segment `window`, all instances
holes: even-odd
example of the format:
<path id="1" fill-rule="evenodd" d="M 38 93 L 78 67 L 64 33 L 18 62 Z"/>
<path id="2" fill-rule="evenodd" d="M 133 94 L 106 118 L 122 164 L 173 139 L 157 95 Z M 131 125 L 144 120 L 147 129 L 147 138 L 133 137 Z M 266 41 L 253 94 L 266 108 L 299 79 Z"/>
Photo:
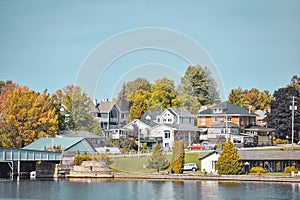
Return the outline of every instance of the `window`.
<path id="1" fill-rule="evenodd" d="M 217 117 L 213 117 L 212 121 L 215 122 L 217 122 Z"/>
<path id="2" fill-rule="evenodd" d="M 206 118 L 205 117 L 201 117 L 201 125 L 205 125 L 206 121 Z"/>
<path id="3" fill-rule="evenodd" d="M 170 131 L 169 130 L 165 130 L 164 132 L 165 134 L 165 138 L 170 138 Z"/>
<path id="4" fill-rule="evenodd" d="M 232 121 L 232 118 L 231 117 L 227 117 L 227 121 L 230 122 Z"/>
<path id="5" fill-rule="evenodd" d="M 165 143 L 165 147 L 169 147 L 169 143 Z"/>

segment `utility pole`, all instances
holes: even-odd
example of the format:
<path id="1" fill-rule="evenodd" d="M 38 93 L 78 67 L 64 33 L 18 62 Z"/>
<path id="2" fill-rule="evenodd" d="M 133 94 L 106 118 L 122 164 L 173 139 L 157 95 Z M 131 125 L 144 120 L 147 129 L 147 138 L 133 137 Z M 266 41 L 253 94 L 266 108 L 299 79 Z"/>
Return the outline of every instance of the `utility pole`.
<path id="1" fill-rule="evenodd" d="M 295 105 L 295 96 L 293 96 L 292 99 L 292 106 L 290 106 L 290 110 L 292 110 L 292 134 L 291 132 L 292 136 L 291 134 L 292 138 L 292 148 L 294 145 L 294 113 L 296 109 L 297 111 L 297 107 Z"/>

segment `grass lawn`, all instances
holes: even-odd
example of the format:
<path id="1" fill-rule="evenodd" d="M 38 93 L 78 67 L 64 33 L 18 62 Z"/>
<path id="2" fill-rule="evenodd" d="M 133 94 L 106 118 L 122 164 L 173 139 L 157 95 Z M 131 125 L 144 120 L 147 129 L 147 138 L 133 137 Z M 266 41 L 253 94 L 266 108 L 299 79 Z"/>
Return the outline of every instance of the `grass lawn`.
<path id="1" fill-rule="evenodd" d="M 276 172 L 270 172 L 268 173 L 261 173 L 261 176 L 278 176 L 276 177 L 280 176 L 278 177 L 282 176 L 280 177 L 286 176 L 290 176 L 290 173 Z M 256 176 L 259 174 L 255 173 L 249 173 L 250 176 Z"/>
<path id="2" fill-rule="evenodd" d="M 133 173 L 147 173 L 156 172 L 156 170 L 154 169 L 149 169 L 146 167 L 148 163 L 148 158 L 151 156 L 142 156 L 138 158 L 137 156 L 133 156 L 135 157 L 121 158 L 116 158 L 112 159 L 113 163 L 109 166 L 116 172 Z M 198 159 L 199 157 L 205 155 L 203 154 L 207 154 L 207 152 L 186 152 L 185 155 L 185 163 L 191 163 L 189 162 L 197 163 L 200 168 L 200 162 Z M 172 155 L 173 154 L 167 154 L 166 157 L 169 162 L 171 161 Z"/>

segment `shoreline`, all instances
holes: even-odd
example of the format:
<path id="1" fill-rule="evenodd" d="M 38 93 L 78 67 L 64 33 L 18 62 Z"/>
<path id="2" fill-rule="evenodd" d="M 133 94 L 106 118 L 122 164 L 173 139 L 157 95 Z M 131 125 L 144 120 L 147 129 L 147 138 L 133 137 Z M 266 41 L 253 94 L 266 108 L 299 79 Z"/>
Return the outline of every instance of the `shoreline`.
<path id="1" fill-rule="evenodd" d="M 259 182 L 274 182 L 281 183 L 279 182 L 286 183 L 300 183 L 300 177 L 291 177 L 285 176 L 281 177 L 277 176 L 260 176 L 238 175 L 197 175 L 175 174 L 131 174 L 119 173 L 115 173 L 114 175 L 114 179 L 138 179 L 145 180 L 149 179 L 166 180 L 197 180 L 202 181 L 200 180 L 211 181 L 230 181 Z"/>

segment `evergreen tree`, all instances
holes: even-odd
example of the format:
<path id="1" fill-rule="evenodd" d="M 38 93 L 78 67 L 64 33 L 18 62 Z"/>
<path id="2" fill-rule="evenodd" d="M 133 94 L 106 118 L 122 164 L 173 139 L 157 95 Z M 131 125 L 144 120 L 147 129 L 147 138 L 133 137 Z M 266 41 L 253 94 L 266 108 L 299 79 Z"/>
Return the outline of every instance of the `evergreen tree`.
<path id="1" fill-rule="evenodd" d="M 291 112 L 290 107 L 292 104 L 292 97 L 294 96 L 296 101 L 294 105 L 298 107 L 299 110 L 300 106 L 300 95 L 298 91 L 295 87 L 291 86 L 281 88 L 275 91 L 274 94 L 274 98 L 271 102 L 271 109 L 270 113 L 267 113 L 267 118 L 266 118 L 268 125 L 268 127 L 275 128 L 278 133 L 279 138 L 284 139 L 288 136 L 291 138 L 292 126 L 292 110 Z M 294 131 L 294 136 L 298 136 L 295 133 L 297 133 L 300 129 L 300 114 L 297 109 L 294 114 Z"/>
<path id="2" fill-rule="evenodd" d="M 156 169 L 157 171 L 158 172 L 163 169 L 167 168 L 169 164 L 165 154 L 163 151 L 163 150 L 160 145 L 159 145 L 157 141 L 156 144 L 153 150 L 152 149 L 152 154 L 150 158 L 148 160 L 148 168 Z"/>
<path id="3" fill-rule="evenodd" d="M 236 147 L 233 144 L 229 138 L 225 145 L 223 151 L 222 151 L 218 160 L 216 163 L 215 167 L 219 174 L 230 175 L 238 175 L 243 173 L 243 165 L 238 154 L 237 153 Z"/>
<path id="4" fill-rule="evenodd" d="M 183 173 L 184 163 L 185 156 L 184 147 L 184 140 L 180 140 L 175 142 L 173 148 L 173 152 L 171 164 L 171 168 L 174 173 L 179 174 Z"/>

